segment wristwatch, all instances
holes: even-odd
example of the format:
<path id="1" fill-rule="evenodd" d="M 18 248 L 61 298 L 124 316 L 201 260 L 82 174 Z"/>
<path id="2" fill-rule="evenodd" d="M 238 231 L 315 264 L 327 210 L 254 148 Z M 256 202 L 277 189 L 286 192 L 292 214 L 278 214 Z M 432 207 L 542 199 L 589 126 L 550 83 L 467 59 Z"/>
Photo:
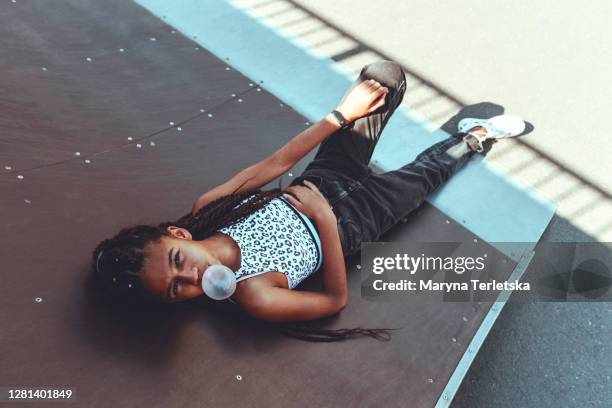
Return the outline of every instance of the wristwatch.
<path id="1" fill-rule="evenodd" d="M 336 120 L 339 124 L 340 125 L 340 129 L 345 129 L 354 127 L 353 126 L 354 122 L 353 122 L 349 124 L 348 125 L 346 120 L 340 112 L 336 110 L 332 110 L 331 114 Z"/>

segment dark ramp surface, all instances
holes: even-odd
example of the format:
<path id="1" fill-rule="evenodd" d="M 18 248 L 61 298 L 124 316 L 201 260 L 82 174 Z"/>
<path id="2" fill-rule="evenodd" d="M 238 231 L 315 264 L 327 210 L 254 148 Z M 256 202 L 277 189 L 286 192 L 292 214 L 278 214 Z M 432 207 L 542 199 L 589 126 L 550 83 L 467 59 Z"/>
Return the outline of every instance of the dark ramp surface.
<path id="1" fill-rule="evenodd" d="M 98 242 L 130 224 L 162 222 L 185 214 L 199 195 L 245 167 L 267 156 L 307 126 L 306 120 L 228 65 L 232 61 L 220 61 L 132 2 L 102 1 L 4 2 L 0 7 L 0 202 L 2 207 L 1 336 L 0 386 L 66 386 L 76 390 L 76 405 L 91 407 L 125 406 L 272 407 L 303 406 L 433 406 L 488 310 L 488 304 L 451 303 L 414 306 L 401 303 L 378 303 L 361 300 L 357 258 L 349 259 L 351 303 L 341 315 L 321 323 L 324 327 L 405 327 L 386 343 L 368 339 L 330 344 L 304 343 L 255 325 L 232 310 L 207 306 L 156 311 L 134 319 L 127 313 L 108 313 L 86 292 L 91 252 Z M 437 240 L 473 241 L 473 235 L 430 206 L 425 206 L 407 221 L 387 234 L 386 241 Z M 320 275 L 307 280 L 305 288 L 320 287 Z M 478 243 L 493 258 L 503 256 L 485 243 Z M 291 171 L 298 175 L 312 154 Z M 287 173 L 281 183 L 288 184 L 292 176 Z M 507 261 L 508 274 L 516 265 Z"/>

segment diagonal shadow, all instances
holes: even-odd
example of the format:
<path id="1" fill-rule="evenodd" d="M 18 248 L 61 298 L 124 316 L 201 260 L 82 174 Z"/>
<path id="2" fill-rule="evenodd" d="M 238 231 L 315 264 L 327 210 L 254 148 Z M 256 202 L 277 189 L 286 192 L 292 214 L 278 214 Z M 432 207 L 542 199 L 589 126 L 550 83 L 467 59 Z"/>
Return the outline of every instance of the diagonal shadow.
<path id="1" fill-rule="evenodd" d="M 280 17 L 284 14 L 289 15 L 298 11 L 301 17 L 297 19 L 293 18 L 288 22 L 278 24 L 278 28 L 289 29 L 292 25 L 309 20 L 318 28 L 293 35 L 298 38 L 305 39 L 322 31 L 332 30 L 338 38 L 342 38 L 351 44 L 349 48 L 329 54 L 329 58 L 338 63 L 346 62 L 361 56 L 395 61 L 394 57 L 378 49 L 364 40 L 355 36 L 336 24 L 294 0 L 258 1 L 244 6 L 251 9 L 264 9 L 268 6 L 276 7 L 289 4 L 290 8 L 284 7 L 279 12 L 277 7 L 270 15 L 263 14 L 262 18 Z M 413 111 L 426 106 L 439 105 L 446 106 L 443 110 L 425 116 L 432 121 L 440 120 L 459 109 L 460 113 L 455 115 L 442 126 L 443 130 L 453 134 L 457 122 L 464 117 L 489 118 L 503 112 L 503 107 L 487 102 L 469 106 L 462 98 L 432 81 L 412 67 L 405 64 L 401 64 L 404 71 L 414 83 L 409 89 L 427 94 L 421 100 L 414 103 L 404 102 Z M 567 179 L 575 180 L 583 188 L 598 195 L 601 201 L 612 204 L 612 195 L 606 189 L 573 170 L 540 148 L 520 138 L 515 138 L 511 148 L 495 149 L 495 159 L 524 148 L 526 155 L 534 156 L 534 160 L 526 161 L 510 174 L 540 165 L 555 169 L 530 187 L 542 191 L 545 186 Z M 612 219 L 604 219 L 597 231 L 598 235 L 612 231 Z M 574 198 L 571 191 L 555 197 L 559 205 Z M 593 211 L 595 206 L 584 206 L 580 215 Z M 528 122 L 524 135 L 533 131 L 534 126 Z M 312 45 L 316 49 L 316 41 Z"/>

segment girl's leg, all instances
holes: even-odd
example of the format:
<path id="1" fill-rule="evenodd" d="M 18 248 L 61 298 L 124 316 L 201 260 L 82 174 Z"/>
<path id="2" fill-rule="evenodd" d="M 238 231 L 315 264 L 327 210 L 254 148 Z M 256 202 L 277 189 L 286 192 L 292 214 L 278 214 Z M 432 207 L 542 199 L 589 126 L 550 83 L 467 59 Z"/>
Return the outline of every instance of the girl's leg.
<path id="1" fill-rule="evenodd" d="M 338 223 L 344 252 L 346 256 L 359 252 L 362 242 L 373 242 L 378 240 L 381 235 L 422 204 L 428 194 L 432 192 L 467 162 L 474 153 L 463 139 L 464 134 L 457 134 L 435 144 L 418 155 L 414 161 L 396 170 L 380 174 L 372 173 L 361 182 L 359 187 L 337 202 L 334 208 L 339 215 Z"/>
<path id="2" fill-rule="evenodd" d="M 355 180 L 360 180 L 366 177 L 368 173 L 368 164 L 382 131 L 393 113 L 402 100 L 404 95 L 406 84 L 405 76 L 400 65 L 394 62 L 384 60 L 365 66 L 347 93 L 363 81 L 369 79 L 374 79 L 389 89 L 385 105 L 373 113 L 354 122 L 353 128 L 338 131 L 322 142 L 313 160 L 303 173 L 307 173 L 309 169 L 319 169 L 324 168 L 341 172 Z"/>
<path id="3" fill-rule="evenodd" d="M 373 174 L 362 182 L 370 206 L 380 214 L 369 227 L 370 231 L 362 238 L 376 240 L 383 233 L 395 225 L 412 211 L 420 206 L 428 195 L 436 189 L 467 162 L 474 152 L 463 139 L 464 134 L 457 134 L 437 143 L 418 155 L 414 161 L 396 170 L 380 174 Z"/>

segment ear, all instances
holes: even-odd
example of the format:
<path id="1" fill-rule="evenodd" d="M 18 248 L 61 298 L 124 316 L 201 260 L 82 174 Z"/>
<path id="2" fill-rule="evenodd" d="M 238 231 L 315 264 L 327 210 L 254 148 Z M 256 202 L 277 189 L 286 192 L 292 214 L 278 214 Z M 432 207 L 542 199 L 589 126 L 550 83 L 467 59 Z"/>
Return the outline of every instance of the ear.
<path id="1" fill-rule="evenodd" d="M 176 238 L 178 238 L 192 240 L 192 236 L 190 232 L 187 229 L 174 226 L 169 226 L 167 229 L 168 233 L 172 236 Z"/>

